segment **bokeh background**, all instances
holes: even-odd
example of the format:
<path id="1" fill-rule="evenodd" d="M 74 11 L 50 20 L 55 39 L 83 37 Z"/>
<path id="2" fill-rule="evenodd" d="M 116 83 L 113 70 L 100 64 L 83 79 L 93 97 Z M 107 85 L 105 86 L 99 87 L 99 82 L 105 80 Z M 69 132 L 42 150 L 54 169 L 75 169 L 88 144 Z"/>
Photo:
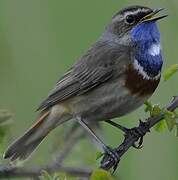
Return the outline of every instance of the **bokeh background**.
<path id="1" fill-rule="evenodd" d="M 11 142 L 25 131 L 34 121 L 37 114 L 35 111 L 38 105 L 46 96 L 55 83 L 64 72 L 95 42 L 102 32 L 105 26 L 109 21 L 114 13 L 126 6 L 136 4 L 144 5 L 152 7 L 165 7 L 169 17 L 158 24 L 161 30 L 165 61 L 164 64 L 164 69 L 172 64 L 178 62 L 177 52 L 178 46 L 178 0 L 154 0 L 150 1 L 136 0 L 89 0 L 77 0 L 73 1 L 65 0 L 1 0 L 0 3 L 0 109 L 9 109 L 14 115 L 14 120 L 8 135 L 8 140 L 1 151 Z M 132 149 L 124 156 L 116 173 L 116 179 L 133 180 L 176 180 L 178 177 L 178 140 L 173 134 L 167 131 L 160 133 L 154 131 L 144 138 L 144 147 L 139 151 Z M 97 167 L 100 162 L 96 162 L 96 148 L 91 146 L 91 142 L 87 139 L 80 142 L 74 149 L 67 161 L 67 165 L 82 166 Z M 42 164 L 50 160 L 55 142 L 61 141 L 62 135 L 66 130 L 67 126 L 59 128 L 51 134 L 41 145 L 25 165 Z M 178 75 L 176 75 L 167 82 L 162 82 L 153 97 L 151 98 L 152 102 L 163 105 L 169 101 L 172 95 L 178 95 Z M 103 137 L 108 144 L 115 146 L 120 143 L 123 137 L 121 133 L 113 128 L 101 123 L 103 128 Z M 120 118 L 120 123 L 129 127 L 134 126 L 138 124 L 138 119 L 145 117 L 144 109 L 143 107 L 127 116 Z"/>

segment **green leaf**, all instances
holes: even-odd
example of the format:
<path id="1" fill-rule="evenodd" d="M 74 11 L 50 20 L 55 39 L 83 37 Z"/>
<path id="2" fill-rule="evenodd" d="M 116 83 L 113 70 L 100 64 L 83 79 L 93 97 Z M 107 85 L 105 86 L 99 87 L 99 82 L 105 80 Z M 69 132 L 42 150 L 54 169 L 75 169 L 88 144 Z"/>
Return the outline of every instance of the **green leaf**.
<path id="1" fill-rule="evenodd" d="M 40 180 L 53 180 L 53 177 L 46 171 L 42 171 L 40 178 Z"/>
<path id="2" fill-rule="evenodd" d="M 43 170 L 40 177 L 39 176 L 40 180 L 68 180 L 66 178 L 66 174 L 65 173 L 61 173 L 60 171 L 60 173 L 56 173 L 52 174 L 52 175 L 47 172 L 48 171 Z"/>
<path id="3" fill-rule="evenodd" d="M 167 121 L 166 122 L 169 132 L 170 130 L 171 132 L 176 124 L 176 120 L 177 116 L 176 112 L 172 112 L 167 110 L 164 110 L 164 114 L 165 118 L 163 118 Z"/>
<path id="4" fill-rule="evenodd" d="M 151 102 L 147 101 L 144 102 L 146 103 L 144 103 L 146 107 L 145 108 L 145 112 L 151 112 L 153 107 Z"/>
<path id="5" fill-rule="evenodd" d="M 61 173 L 55 173 L 53 177 L 53 180 L 67 180 L 67 177 L 65 173 L 59 172 Z"/>
<path id="6" fill-rule="evenodd" d="M 98 151 L 96 154 L 96 160 L 100 159 L 104 154 L 103 152 Z"/>
<path id="7" fill-rule="evenodd" d="M 174 114 L 176 119 L 178 119 L 178 114 L 176 110 L 178 109 L 174 110 Z"/>
<path id="8" fill-rule="evenodd" d="M 166 70 L 163 75 L 164 82 L 165 81 L 166 81 L 172 77 L 178 70 L 178 64 L 175 64 L 173 65 Z"/>
<path id="9" fill-rule="evenodd" d="M 174 127 L 176 124 L 175 120 L 171 118 L 167 119 L 169 118 L 164 119 L 166 120 L 166 123 L 169 131 L 172 131 Z"/>
<path id="10" fill-rule="evenodd" d="M 160 108 L 160 106 L 158 104 L 152 105 L 152 103 L 148 101 L 147 100 L 144 104 L 146 105 L 145 112 L 149 112 L 150 114 L 150 116 L 156 116 L 160 114 L 161 112 L 162 114 L 162 108 Z"/>
<path id="11" fill-rule="evenodd" d="M 158 106 L 160 105 L 154 105 L 151 112 L 151 116 L 158 116 L 162 111 L 162 109 Z"/>
<path id="12" fill-rule="evenodd" d="M 170 131 L 172 131 L 174 127 L 176 124 L 176 119 L 174 115 L 174 113 L 169 111 L 169 112 L 166 113 L 165 116 L 166 123 L 169 130 Z"/>
<path id="13" fill-rule="evenodd" d="M 97 170 L 93 171 L 92 176 L 91 174 L 90 180 L 113 180 L 113 179 L 108 171 L 107 171 L 100 169 L 95 169 Z"/>
<path id="14" fill-rule="evenodd" d="M 167 125 L 165 120 L 163 120 L 161 121 L 154 126 L 154 129 L 158 132 L 163 132 L 166 128 L 167 130 Z"/>

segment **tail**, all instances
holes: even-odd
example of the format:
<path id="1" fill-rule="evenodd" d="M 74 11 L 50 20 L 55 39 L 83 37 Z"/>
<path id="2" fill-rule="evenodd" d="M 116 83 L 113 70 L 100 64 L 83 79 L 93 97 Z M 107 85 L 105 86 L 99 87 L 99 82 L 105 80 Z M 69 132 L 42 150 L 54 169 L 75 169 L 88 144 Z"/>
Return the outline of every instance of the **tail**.
<path id="1" fill-rule="evenodd" d="M 46 112 L 45 112 L 31 128 L 22 136 L 10 145 L 4 155 L 5 160 L 6 159 L 8 158 L 12 161 L 13 161 L 17 160 L 15 159 L 24 160 L 30 156 L 31 154 L 37 147 L 42 141 L 49 133 L 52 130 L 57 126 L 57 121 L 53 119 L 50 118 L 50 111 Z M 64 122 L 63 120 L 61 123 Z"/>

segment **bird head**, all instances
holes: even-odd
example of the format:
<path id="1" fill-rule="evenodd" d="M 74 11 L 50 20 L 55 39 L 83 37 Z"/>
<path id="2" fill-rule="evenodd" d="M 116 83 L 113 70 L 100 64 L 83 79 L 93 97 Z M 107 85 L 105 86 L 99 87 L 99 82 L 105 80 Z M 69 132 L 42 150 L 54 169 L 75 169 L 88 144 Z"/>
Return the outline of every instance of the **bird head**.
<path id="1" fill-rule="evenodd" d="M 153 9 L 147 7 L 141 6 L 130 6 L 124 9 L 123 9 L 113 16 L 111 23 L 108 25 L 107 30 L 109 30 L 109 32 L 119 37 L 130 34 L 131 32 L 135 30 L 141 26 L 146 24 L 148 26 L 144 27 L 143 32 L 148 30 L 145 28 L 149 28 L 150 32 L 152 27 L 153 29 L 154 27 L 150 25 L 156 24 L 157 23 L 155 22 L 166 17 L 168 15 L 156 16 L 159 12 L 163 10 L 163 8 Z"/>

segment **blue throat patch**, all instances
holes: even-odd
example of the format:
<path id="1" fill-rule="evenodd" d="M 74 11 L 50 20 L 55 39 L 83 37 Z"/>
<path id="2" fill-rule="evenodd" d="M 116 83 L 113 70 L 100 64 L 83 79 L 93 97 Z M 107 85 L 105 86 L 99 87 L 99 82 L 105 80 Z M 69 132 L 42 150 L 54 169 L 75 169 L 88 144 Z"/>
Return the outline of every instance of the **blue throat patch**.
<path id="1" fill-rule="evenodd" d="M 137 49 L 137 50 L 135 54 L 135 60 L 137 60 L 139 65 L 143 68 L 143 69 L 150 77 L 154 77 L 160 73 L 162 66 L 163 62 L 162 60 L 162 56 L 161 49 L 159 53 L 153 54 L 150 53 L 150 48 L 152 48 L 154 44 L 155 45 L 160 45 L 160 35 L 156 22 L 151 21 L 149 22 L 142 23 L 138 25 L 131 30 L 131 36 L 133 43 L 136 45 Z"/>

